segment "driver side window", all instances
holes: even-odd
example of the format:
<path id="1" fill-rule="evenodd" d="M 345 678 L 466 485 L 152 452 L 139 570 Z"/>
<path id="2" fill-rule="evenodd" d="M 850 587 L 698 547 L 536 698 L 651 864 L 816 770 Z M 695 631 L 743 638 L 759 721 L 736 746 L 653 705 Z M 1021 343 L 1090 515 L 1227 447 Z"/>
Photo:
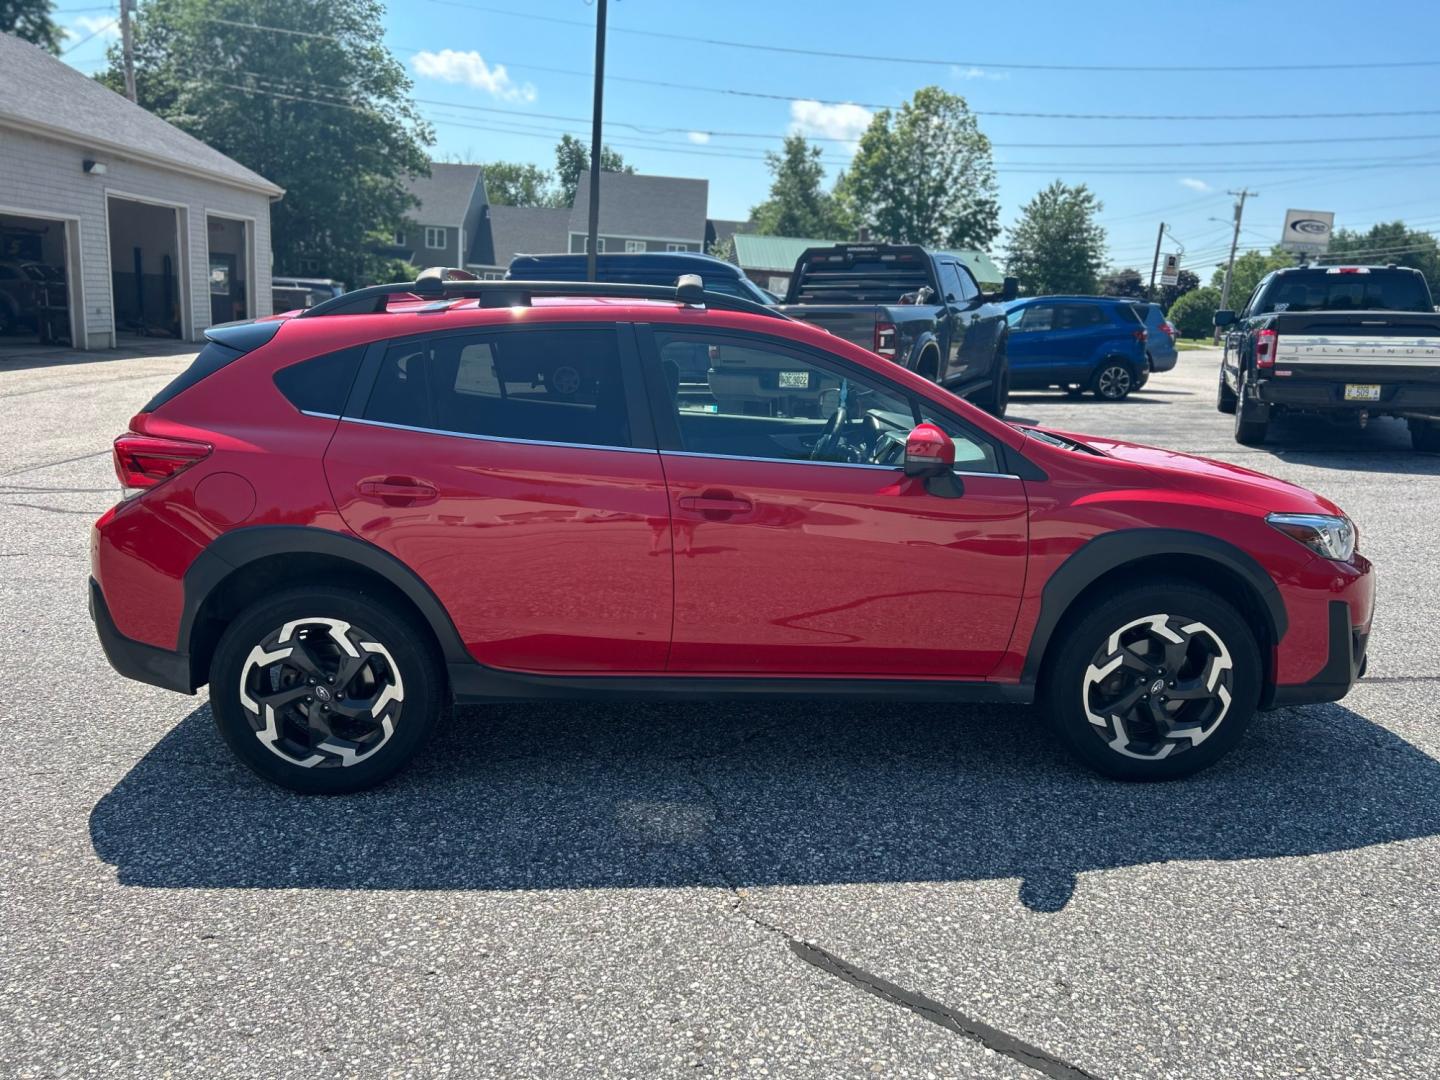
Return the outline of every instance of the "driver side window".
<path id="1" fill-rule="evenodd" d="M 962 435 L 955 422 L 925 415 L 935 411 L 899 388 L 802 350 L 747 335 L 657 331 L 654 336 L 668 399 L 678 431 L 681 450 L 704 455 L 897 467 L 903 462 L 905 436 L 921 418 L 931 418 L 956 438 L 957 468 L 966 471 L 993 471 L 994 450 Z"/>

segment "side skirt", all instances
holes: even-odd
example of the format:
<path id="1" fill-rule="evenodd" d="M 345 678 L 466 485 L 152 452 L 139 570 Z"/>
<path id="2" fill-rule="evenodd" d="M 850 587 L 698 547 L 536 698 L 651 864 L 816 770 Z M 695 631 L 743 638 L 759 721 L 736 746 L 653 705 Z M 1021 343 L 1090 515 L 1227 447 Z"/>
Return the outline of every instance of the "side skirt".
<path id="1" fill-rule="evenodd" d="M 844 698 L 852 700 L 1030 704 L 1034 699 L 1034 685 L 952 680 L 881 680 L 789 678 L 737 678 L 654 676 L 547 676 L 512 673 L 467 663 L 447 665 L 452 692 L 457 705 L 537 700 L 629 700 L 640 699 L 664 701 L 738 699 Z"/>

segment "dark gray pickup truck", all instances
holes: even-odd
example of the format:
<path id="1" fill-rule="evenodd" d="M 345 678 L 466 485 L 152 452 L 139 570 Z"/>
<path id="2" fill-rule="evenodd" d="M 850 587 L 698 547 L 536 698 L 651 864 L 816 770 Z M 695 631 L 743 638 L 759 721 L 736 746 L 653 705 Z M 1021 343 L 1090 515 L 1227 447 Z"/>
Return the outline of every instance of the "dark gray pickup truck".
<path id="1" fill-rule="evenodd" d="M 908 367 L 997 416 L 1004 416 L 1009 388 L 1004 302 L 1016 298 L 1016 280 L 1008 277 L 1000 294 L 983 294 L 969 268 L 957 256 L 912 245 L 842 244 L 805 250 L 797 262 L 781 310 Z"/>
<path id="2" fill-rule="evenodd" d="M 1235 438 L 1244 445 L 1263 443 L 1271 417 L 1283 414 L 1303 414 L 1364 424 L 1374 416 L 1406 418 L 1414 447 L 1423 451 L 1440 451 L 1440 321 L 1424 276 L 1416 270 L 1398 267 L 1312 266 L 1276 270 L 1261 280 L 1240 313 L 1223 309 L 1215 313 L 1215 325 L 1227 331 L 1216 406 L 1235 417 Z"/>

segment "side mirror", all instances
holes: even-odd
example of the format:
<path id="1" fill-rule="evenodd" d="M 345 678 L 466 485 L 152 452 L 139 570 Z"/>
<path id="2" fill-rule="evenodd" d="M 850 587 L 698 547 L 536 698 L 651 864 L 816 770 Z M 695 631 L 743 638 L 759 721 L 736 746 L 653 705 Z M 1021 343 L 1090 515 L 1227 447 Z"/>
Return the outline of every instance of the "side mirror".
<path id="1" fill-rule="evenodd" d="M 1010 276 L 1006 276 L 1003 280 L 1000 298 L 1002 302 L 1008 302 L 1017 298 L 1019 293 L 1019 283 L 1017 278 Z"/>
<path id="2" fill-rule="evenodd" d="M 953 441 L 942 429 L 932 423 L 921 423 L 908 434 L 905 447 L 904 472 L 909 477 L 937 477 L 953 471 L 955 460 L 955 449 Z"/>
<path id="3" fill-rule="evenodd" d="M 1217 328 L 1221 328 L 1232 325 L 1237 321 L 1235 311 L 1228 309 L 1219 309 L 1214 314 L 1213 320 L 1214 324 Z"/>

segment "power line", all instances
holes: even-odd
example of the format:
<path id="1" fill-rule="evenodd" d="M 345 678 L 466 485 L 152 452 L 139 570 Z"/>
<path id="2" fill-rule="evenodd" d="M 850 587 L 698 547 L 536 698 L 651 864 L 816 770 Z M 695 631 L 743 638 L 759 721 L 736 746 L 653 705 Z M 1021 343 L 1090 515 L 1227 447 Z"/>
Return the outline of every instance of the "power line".
<path id="1" fill-rule="evenodd" d="M 108 20 L 89 33 L 61 51 L 60 56 L 66 56 L 97 36 L 115 27 L 119 18 L 113 18 Z"/>
<path id="2" fill-rule="evenodd" d="M 1216 65 L 1087 65 L 916 58 L 912 56 L 888 56 L 871 53 L 854 53 L 765 44 L 630 28 L 612 27 L 610 32 L 666 40 L 687 42 L 734 49 L 879 63 L 1005 70 L 1091 72 L 1256 72 L 1256 64 Z M 1264 64 L 1263 72 L 1290 70 L 1302 71 L 1407 68 L 1440 66 L 1440 59 L 1401 61 L 1359 61 L 1328 64 Z M 588 22 L 463 2 L 459 0 L 426 0 L 431 3 L 505 16 L 587 28 L 592 25 Z"/>

